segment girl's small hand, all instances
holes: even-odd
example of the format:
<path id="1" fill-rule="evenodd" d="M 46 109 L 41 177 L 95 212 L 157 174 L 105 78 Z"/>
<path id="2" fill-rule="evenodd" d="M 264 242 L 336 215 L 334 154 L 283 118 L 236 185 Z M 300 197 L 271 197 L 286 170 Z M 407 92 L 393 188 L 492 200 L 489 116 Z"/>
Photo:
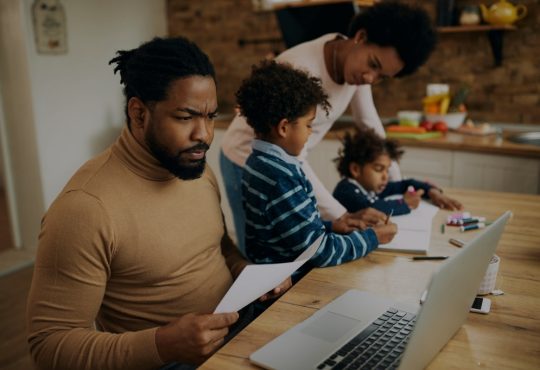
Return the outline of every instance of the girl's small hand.
<path id="1" fill-rule="evenodd" d="M 416 209 L 418 206 L 421 200 L 422 195 L 424 194 L 424 190 L 423 189 L 419 189 L 418 191 L 412 192 L 408 191 L 404 193 L 403 198 L 405 202 L 411 210 L 412 209 Z"/>
<path id="2" fill-rule="evenodd" d="M 441 193 L 438 189 L 432 188 L 429 192 L 429 196 L 432 202 L 437 206 L 444 209 L 449 210 L 462 210 L 463 206 L 460 202 L 445 195 Z"/>

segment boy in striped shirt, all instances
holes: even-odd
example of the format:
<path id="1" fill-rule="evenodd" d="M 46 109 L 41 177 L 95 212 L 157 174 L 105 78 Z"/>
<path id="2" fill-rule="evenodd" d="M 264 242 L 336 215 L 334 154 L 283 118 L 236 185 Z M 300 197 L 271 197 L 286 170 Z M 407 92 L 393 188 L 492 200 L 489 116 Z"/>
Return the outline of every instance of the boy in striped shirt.
<path id="1" fill-rule="evenodd" d="M 300 163 L 296 157 L 300 154 L 311 132 L 311 126 L 318 105 L 328 113 L 329 104 L 320 80 L 290 66 L 272 61 L 265 61 L 253 68 L 252 75 L 243 82 L 236 95 L 240 111 L 256 134 L 252 153 L 247 160 L 243 175 L 242 188 L 246 218 L 246 254 L 254 263 L 275 263 L 292 261 L 320 236 L 324 235 L 319 249 L 302 270 L 293 275 L 293 283 L 312 267 L 333 266 L 365 256 L 380 244 L 390 242 L 397 230 L 396 224 L 383 223 L 367 228 L 361 221 L 345 216 L 332 222 L 321 220 L 312 186 L 302 171 Z"/>

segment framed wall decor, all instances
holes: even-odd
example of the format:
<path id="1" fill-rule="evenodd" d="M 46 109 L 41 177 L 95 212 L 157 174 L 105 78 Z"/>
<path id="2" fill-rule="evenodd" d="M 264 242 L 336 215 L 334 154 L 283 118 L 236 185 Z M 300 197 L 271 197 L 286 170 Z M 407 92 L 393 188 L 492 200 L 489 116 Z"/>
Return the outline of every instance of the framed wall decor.
<path id="1" fill-rule="evenodd" d="M 36 49 L 39 54 L 63 54 L 67 53 L 67 35 L 66 18 L 63 6 L 59 0 L 35 0 L 32 5 L 32 11 Z"/>

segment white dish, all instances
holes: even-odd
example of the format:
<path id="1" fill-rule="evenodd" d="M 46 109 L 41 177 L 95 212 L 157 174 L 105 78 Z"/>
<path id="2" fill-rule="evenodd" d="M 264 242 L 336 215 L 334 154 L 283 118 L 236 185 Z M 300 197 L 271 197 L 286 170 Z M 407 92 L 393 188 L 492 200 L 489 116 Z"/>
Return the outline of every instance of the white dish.
<path id="1" fill-rule="evenodd" d="M 454 130 L 460 127 L 463 123 L 468 113 L 462 112 L 455 112 L 453 113 L 449 113 L 440 115 L 436 114 L 425 114 L 425 118 L 430 121 L 434 123 L 438 121 L 443 121 L 447 123 L 448 128 Z"/>

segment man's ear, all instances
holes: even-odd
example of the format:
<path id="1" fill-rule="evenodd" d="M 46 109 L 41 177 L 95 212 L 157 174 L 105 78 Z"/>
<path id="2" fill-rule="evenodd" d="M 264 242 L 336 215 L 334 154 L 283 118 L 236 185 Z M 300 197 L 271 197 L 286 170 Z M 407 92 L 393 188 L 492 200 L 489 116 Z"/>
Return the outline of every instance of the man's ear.
<path id="1" fill-rule="evenodd" d="M 357 31 L 353 39 L 355 44 L 364 44 L 368 42 L 367 32 L 363 29 L 361 29 Z"/>
<path id="2" fill-rule="evenodd" d="M 127 106 L 128 110 L 128 115 L 130 119 L 130 125 L 132 129 L 139 129 L 144 128 L 148 112 L 146 105 L 137 97 L 133 97 L 129 99 Z"/>
<path id="3" fill-rule="evenodd" d="M 361 169 L 362 167 L 357 163 L 353 162 L 349 164 L 349 171 L 353 178 L 358 178 L 361 174 Z"/>
<path id="4" fill-rule="evenodd" d="M 277 136 L 280 138 L 286 138 L 289 128 L 289 121 L 285 118 L 283 118 L 275 127 Z"/>

